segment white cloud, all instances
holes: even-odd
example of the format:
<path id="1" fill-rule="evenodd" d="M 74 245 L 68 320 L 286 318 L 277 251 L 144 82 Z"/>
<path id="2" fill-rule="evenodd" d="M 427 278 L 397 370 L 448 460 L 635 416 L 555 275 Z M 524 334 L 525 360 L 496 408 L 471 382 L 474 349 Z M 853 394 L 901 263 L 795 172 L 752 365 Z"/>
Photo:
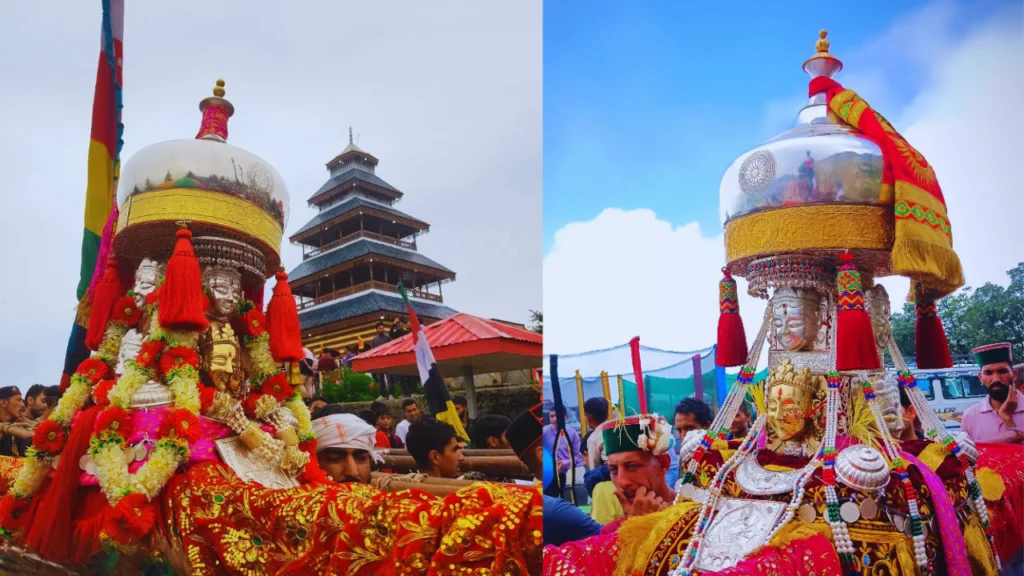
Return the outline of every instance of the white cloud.
<path id="1" fill-rule="evenodd" d="M 627 211 L 609 208 L 589 222 L 569 224 L 556 233 L 552 249 L 544 260 L 545 347 L 549 353 L 565 354 L 600 349 L 620 344 L 639 334 L 644 345 L 663 349 L 684 351 L 702 349 L 713 343 L 718 313 L 718 285 L 724 258 L 724 248 L 722 236 L 707 238 L 696 223 L 675 227 L 646 209 Z M 758 329 L 763 307 L 754 299 L 747 296 L 745 282 L 741 281 L 740 306 L 748 336 L 752 338 Z"/>
<path id="2" fill-rule="evenodd" d="M 607 209 L 592 221 L 572 223 L 557 232 L 551 251 L 544 259 L 544 282 L 546 349 L 554 353 L 582 352 L 621 343 L 638 334 L 647 345 L 676 350 L 700 349 L 714 342 L 717 319 L 717 283 L 725 254 L 722 236 L 707 237 L 694 222 L 678 226 L 658 219 L 652 211 Z M 905 135 L 936 168 L 949 206 L 955 242 L 969 285 L 1009 282 L 1004 272 L 1024 259 L 1018 220 L 1024 212 L 1024 196 L 1017 170 L 1024 155 L 1020 134 L 1024 131 L 1024 65 L 1017 56 L 1024 51 L 1024 40 L 1017 25 L 984 25 L 946 52 L 947 57 L 935 63 L 919 95 L 902 115 L 892 114 Z M 749 340 L 755 336 L 765 303 L 745 296 L 745 287 L 741 281 L 741 311 Z M 909 284 L 904 278 L 883 279 L 897 310 Z"/>
<path id="3" fill-rule="evenodd" d="M 185 0 L 173 3 L 127 3 L 125 24 L 124 161 L 140 148 L 162 140 L 193 137 L 199 125 L 198 103 L 222 76 L 237 111 L 230 124 L 230 141 L 265 158 L 281 172 L 292 194 L 287 237 L 315 214 L 304 203 L 328 178 L 324 164 L 345 146 L 349 124 L 360 137 L 359 145 L 381 159 L 378 175 L 407 194 L 397 208 L 432 224 L 432 230 L 418 242 L 422 253 L 459 273 L 456 283 L 444 286 L 445 304 L 470 313 L 526 323 L 529 309 L 541 308 L 542 68 L 541 2 L 468 3 L 449 0 L 392 4 L 315 2 L 287 5 L 277 2 L 208 2 Z M 0 73 L 8 81 L 0 95 L 0 168 L 5 178 L 0 194 L 6 209 L 0 212 L 0 241 L 4 279 L 0 284 L 0 360 L 6 368 L 4 384 L 57 383 L 75 307 L 91 110 L 100 38 L 99 2 L 61 2 L 59 6 L 32 3 L 0 7 L 0 54 L 5 54 Z M 282 259 L 289 268 L 301 261 L 301 251 L 285 242 Z"/>

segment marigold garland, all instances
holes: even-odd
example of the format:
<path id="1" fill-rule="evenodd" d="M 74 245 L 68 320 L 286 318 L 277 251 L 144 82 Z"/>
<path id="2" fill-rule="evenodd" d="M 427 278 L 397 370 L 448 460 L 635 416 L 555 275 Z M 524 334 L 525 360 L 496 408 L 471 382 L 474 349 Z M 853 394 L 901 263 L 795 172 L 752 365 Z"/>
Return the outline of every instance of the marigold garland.
<path id="1" fill-rule="evenodd" d="M 102 360 L 94 356 L 82 362 L 71 379 L 69 387 L 59 401 L 57 406 L 46 422 L 40 424 L 40 428 L 48 429 L 46 433 L 38 438 L 33 437 L 33 446 L 27 450 L 24 463 L 9 494 L 16 499 L 27 499 L 36 493 L 54 465 L 55 458 L 63 448 L 72 419 L 86 404 L 91 397 L 90 386 L 94 380 L 109 376 L 110 366 Z M 49 441 L 50 431 L 56 432 L 55 425 L 63 429 L 63 442 Z M 0 521 L 0 526 L 9 530 L 8 526 Z"/>
<path id="2" fill-rule="evenodd" d="M 90 442 L 90 453 L 95 465 L 95 473 L 102 491 L 112 506 L 117 506 L 121 499 L 139 493 L 149 500 L 158 495 L 180 465 L 187 461 L 189 454 L 188 443 L 199 435 L 199 423 L 196 415 L 200 409 L 198 364 L 199 358 L 193 349 L 198 340 L 198 334 L 194 332 L 178 332 L 163 330 L 158 323 L 158 305 L 150 306 L 151 314 L 151 338 L 141 347 L 138 359 L 126 363 L 125 373 L 108 394 L 111 405 L 97 420 L 96 430 Z M 135 474 L 130 474 L 124 448 L 127 437 L 128 417 L 127 410 L 135 393 L 156 374 L 152 366 L 159 366 L 173 394 L 176 409 L 167 414 L 160 428 L 161 436 L 146 461 Z"/>

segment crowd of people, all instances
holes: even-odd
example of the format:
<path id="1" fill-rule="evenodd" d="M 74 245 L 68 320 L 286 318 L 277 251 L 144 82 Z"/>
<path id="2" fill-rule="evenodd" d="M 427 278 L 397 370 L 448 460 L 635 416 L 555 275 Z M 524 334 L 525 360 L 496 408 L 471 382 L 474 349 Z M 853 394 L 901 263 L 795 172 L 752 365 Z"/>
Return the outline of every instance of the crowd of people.
<path id="1" fill-rule="evenodd" d="M 386 344 L 409 333 L 411 329 L 407 318 L 395 317 L 390 327 L 382 320 L 375 325 L 375 334 L 369 343 L 364 343 L 361 339 L 358 345 L 349 345 L 340 350 L 333 348 L 322 347 L 318 356 L 308 348 L 303 349 L 305 358 L 298 364 L 303 379 L 303 383 L 300 389 L 305 398 L 311 398 L 317 395 L 323 374 L 332 372 L 340 368 L 351 368 L 352 360 L 359 354 Z M 405 376 L 390 376 L 382 374 L 372 374 L 382 398 L 402 395 L 407 396 L 411 394 L 413 378 Z"/>
<path id="2" fill-rule="evenodd" d="M 620 419 L 604 397 L 594 397 L 583 402 L 582 411 L 589 432 L 583 439 L 575 429 L 568 427 L 562 433 L 557 428 L 557 409 L 551 409 L 542 433 L 544 453 L 552 455 L 554 472 L 545 488 L 545 543 L 557 545 L 589 537 L 605 530 L 613 530 L 626 518 L 655 512 L 671 505 L 676 496 L 674 488 L 679 477 L 679 451 L 682 439 L 692 430 L 706 430 L 715 418 L 713 408 L 699 398 L 686 398 L 676 406 L 671 422 L 665 419 L 664 426 L 671 426 L 674 442 L 665 450 L 647 450 L 620 440 L 631 435 L 618 433 L 620 427 L 635 424 L 636 417 Z M 976 443 L 1024 443 L 1024 365 L 1013 365 L 1008 346 L 1001 354 L 980 360 L 978 376 L 988 395 L 964 412 L 961 429 Z M 899 441 L 924 440 L 922 424 L 906 392 L 900 390 L 902 429 Z M 571 503 L 566 473 L 572 468 L 586 468 L 583 478 L 590 507 L 589 516 Z M 744 402 L 731 423 L 728 440 L 745 438 L 756 415 Z"/>
<path id="3" fill-rule="evenodd" d="M 56 406 L 61 395 L 59 386 L 46 386 L 35 384 L 29 388 L 24 396 L 18 386 L 7 386 L 0 389 L 0 456 L 23 456 L 32 443 L 32 439 L 36 426 L 47 419 Z"/>

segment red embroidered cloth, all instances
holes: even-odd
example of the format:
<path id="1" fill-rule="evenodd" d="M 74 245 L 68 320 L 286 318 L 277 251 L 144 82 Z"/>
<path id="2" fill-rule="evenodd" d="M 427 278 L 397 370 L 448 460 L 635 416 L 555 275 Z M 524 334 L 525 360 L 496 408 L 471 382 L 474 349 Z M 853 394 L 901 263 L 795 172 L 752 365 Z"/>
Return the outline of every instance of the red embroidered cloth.
<path id="1" fill-rule="evenodd" d="M 1000 558 L 1005 563 L 1014 557 L 1024 544 L 1024 446 L 1013 444 L 977 444 L 979 455 L 976 469 L 989 468 L 996 472 L 1002 479 L 1005 488 L 1002 498 L 993 502 L 986 502 L 989 513 L 990 521 Z"/>
<path id="2" fill-rule="evenodd" d="M 187 561 L 194 576 L 221 574 L 333 574 L 350 576 L 480 574 L 537 574 L 541 568 L 543 500 L 539 490 L 508 485 L 483 483 L 473 485 L 441 499 L 418 490 L 390 493 L 365 485 L 335 484 L 275 490 L 240 481 L 225 465 L 214 463 L 196 466 L 173 479 L 161 501 L 166 522 L 162 527 L 172 557 Z"/>

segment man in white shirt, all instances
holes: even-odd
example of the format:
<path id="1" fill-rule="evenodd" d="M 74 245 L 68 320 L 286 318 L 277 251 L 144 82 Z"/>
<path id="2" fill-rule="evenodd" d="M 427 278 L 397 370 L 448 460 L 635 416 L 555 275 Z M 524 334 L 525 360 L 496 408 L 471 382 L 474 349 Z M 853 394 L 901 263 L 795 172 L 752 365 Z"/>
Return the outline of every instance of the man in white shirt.
<path id="1" fill-rule="evenodd" d="M 592 432 L 589 435 L 587 442 L 588 468 L 593 469 L 599 467 L 607 458 L 603 454 L 603 435 L 598 429 L 609 417 L 609 406 L 607 400 L 602 397 L 594 397 L 585 401 L 583 407 L 584 417 L 588 426 Z"/>
<path id="2" fill-rule="evenodd" d="M 411 423 L 419 419 L 421 414 L 419 407 L 412 398 L 406 398 L 403 402 L 403 409 L 407 417 L 396 426 L 395 435 L 400 438 L 404 445 L 406 443 L 406 437 Z"/>

